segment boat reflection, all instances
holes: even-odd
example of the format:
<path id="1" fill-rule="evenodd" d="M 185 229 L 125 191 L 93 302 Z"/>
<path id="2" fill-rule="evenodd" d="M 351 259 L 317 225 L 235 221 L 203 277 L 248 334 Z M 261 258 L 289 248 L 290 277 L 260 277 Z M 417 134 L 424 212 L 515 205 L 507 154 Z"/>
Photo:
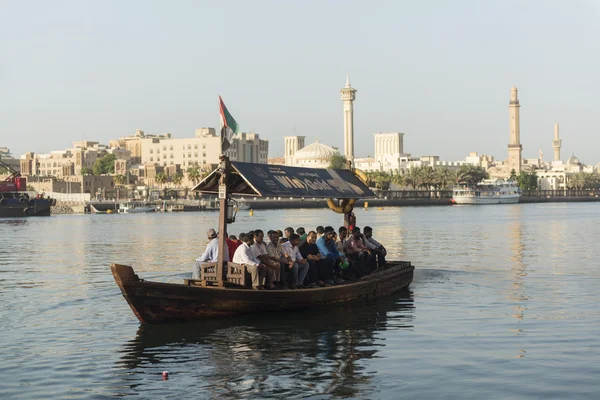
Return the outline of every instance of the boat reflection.
<path id="1" fill-rule="evenodd" d="M 365 370 L 362 360 L 384 355 L 385 341 L 378 340 L 377 333 L 390 330 L 412 329 L 414 306 L 412 292 L 406 290 L 395 295 L 383 298 L 369 304 L 349 304 L 299 312 L 217 319 L 200 322 L 163 325 L 141 325 L 135 337 L 124 345 L 118 367 L 126 370 L 127 386 L 133 391 L 147 379 L 155 380 L 161 370 L 168 370 L 171 381 L 177 379 L 211 394 L 206 397 L 235 398 L 258 395 L 262 397 L 291 395 L 301 393 L 306 396 L 325 394 L 347 397 L 359 397 L 361 391 L 376 391 L 371 382 L 374 372 Z"/>

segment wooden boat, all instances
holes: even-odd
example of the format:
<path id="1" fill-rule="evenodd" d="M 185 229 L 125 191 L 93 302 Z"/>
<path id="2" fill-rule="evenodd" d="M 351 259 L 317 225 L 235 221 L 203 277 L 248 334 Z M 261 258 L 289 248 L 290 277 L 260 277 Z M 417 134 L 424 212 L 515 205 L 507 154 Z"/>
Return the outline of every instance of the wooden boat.
<path id="1" fill-rule="evenodd" d="M 116 264 L 111 265 L 112 274 L 123 295 L 137 318 L 143 323 L 156 324 L 179 320 L 199 320 L 214 317 L 304 309 L 342 302 L 372 299 L 399 291 L 408 287 L 412 281 L 414 268 L 410 262 L 399 262 L 389 261 L 386 268 L 369 274 L 359 281 L 334 286 L 310 289 L 256 291 L 247 289 L 196 285 L 194 281 L 188 280 L 182 284 L 153 282 L 140 279 L 131 266 Z"/>
<path id="2" fill-rule="evenodd" d="M 225 235 L 218 235 L 218 260 L 208 267 L 202 266 L 201 280 L 185 280 L 183 284 L 151 282 L 139 278 L 129 265 L 111 264 L 113 276 L 123 295 L 138 319 L 143 323 L 161 323 L 176 320 L 190 320 L 214 317 L 302 309 L 363 299 L 372 299 L 402 290 L 412 282 L 414 267 L 408 262 L 388 262 L 386 267 L 363 277 L 359 281 L 333 286 L 308 289 L 255 291 L 246 287 L 246 269 L 244 265 L 226 262 L 224 258 L 226 251 Z M 347 169 L 320 169 L 237 162 L 230 162 L 225 153 L 229 146 L 228 141 L 224 140 L 220 157 L 220 166 L 203 179 L 193 190 L 198 192 L 219 195 L 219 217 L 218 232 L 227 232 L 227 224 L 235 222 L 236 204 L 230 196 L 325 198 L 329 207 L 335 212 L 344 214 L 344 224 L 350 230 L 357 224 L 353 209 L 356 200 L 375 197 L 366 184 L 366 177 L 363 172 L 353 169 L 350 161 Z M 221 100 L 220 105 L 223 122 L 224 105 Z M 222 130 L 222 138 L 226 137 Z"/>

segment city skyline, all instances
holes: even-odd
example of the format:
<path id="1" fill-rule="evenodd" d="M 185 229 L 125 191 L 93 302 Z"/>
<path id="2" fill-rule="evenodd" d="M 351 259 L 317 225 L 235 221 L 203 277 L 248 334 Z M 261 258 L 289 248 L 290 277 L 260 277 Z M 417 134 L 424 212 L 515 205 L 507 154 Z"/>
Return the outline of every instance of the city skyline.
<path id="1" fill-rule="evenodd" d="M 563 159 L 575 153 L 584 163 L 594 165 L 599 161 L 593 109 L 599 105 L 595 67 L 599 62 L 592 45 L 599 36 L 594 23 L 599 7 L 591 2 L 525 4 L 510 1 L 495 4 L 463 3 L 451 6 L 441 2 L 422 4 L 383 3 L 377 8 L 350 1 L 342 7 L 314 2 L 299 4 L 258 3 L 258 7 L 236 2 L 237 14 L 226 17 L 222 6 L 182 2 L 175 6 L 108 2 L 103 5 L 66 2 L 50 4 L 37 2 L 38 7 L 6 2 L 0 14 L 0 47 L 7 56 L 0 69 L 1 108 L 6 111 L 0 121 L 0 143 L 18 156 L 29 150 L 41 153 L 66 147 L 75 140 L 95 140 L 106 144 L 110 139 L 134 133 L 139 127 L 149 133 L 170 133 L 179 138 L 193 136 L 194 128 L 218 125 L 217 95 L 221 94 L 244 132 L 254 131 L 270 141 L 270 157 L 283 155 L 283 137 L 296 134 L 343 149 L 343 122 L 339 91 L 347 74 L 360 93 L 355 103 L 355 156 L 373 155 L 373 132 L 404 131 L 406 151 L 415 155 L 437 155 L 446 160 L 462 159 L 473 150 L 505 161 L 509 132 L 507 117 L 508 89 L 513 85 L 519 88 L 523 158 L 536 158 L 540 148 L 550 156 L 555 122 L 560 122 Z M 273 17 L 287 15 L 286 22 Z"/>

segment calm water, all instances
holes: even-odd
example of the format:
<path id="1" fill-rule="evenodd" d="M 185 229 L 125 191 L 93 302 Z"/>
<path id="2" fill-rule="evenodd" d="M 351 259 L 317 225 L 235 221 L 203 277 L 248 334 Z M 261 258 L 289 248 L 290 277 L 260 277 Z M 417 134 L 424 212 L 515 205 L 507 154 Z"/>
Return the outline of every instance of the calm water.
<path id="1" fill-rule="evenodd" d="M 600 313 L 597 302 L 600 285 L 598 254 L 600 204 L 536 204 L 528 205 L 391 208 L 357 212 L 359 226 L 373 225 L 376 238 L 386 243 L 391 259 L 411 260 L 417 268 L 410 292 L 368 303 L 308 312 L 216 320 L 203 323 L 140 327 L 113 281 L 109 262 L 132 264 L 143 278 L 177 281 L 189 276 L 189 267 L 204 247 L 206 229 L 216 225 L 216 213 L 134 215 L 64 216 L 0 221 L 0 292 L 2 332 L 0 338 L 0 398 L 101 398 L 136 395 L 140 398 L 405 398 L 560 398 L 597 398 L 600 387 Z M 290 211 L 257 211 L 254 217 L 244 216 L 230 228 L 233 234 L 253 228 L 282 229 L 302 219 L 302 226 L 339 225 L 341 218 L 327 210 L 294 210 Z M 169 380 L 163 380 L 160 372 L 169 370 Z"/>

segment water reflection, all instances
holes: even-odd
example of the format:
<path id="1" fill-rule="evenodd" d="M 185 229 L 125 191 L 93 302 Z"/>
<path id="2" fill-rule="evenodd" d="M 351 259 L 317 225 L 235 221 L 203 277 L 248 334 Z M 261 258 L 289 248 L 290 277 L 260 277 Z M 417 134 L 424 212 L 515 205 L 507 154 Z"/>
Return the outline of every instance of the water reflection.
<path id="1" fill-rule="evenodd" d="M 135 337 L 124 345 L 118 367 L 127 370 L 128 387 L 135 392 L 149 380 L 155 381 L 162 370 L 170 370 L 170 380 L 195 380 L 199 390 L 210 390 L 211 397 L 235 398 L 259 395 L 263 397 L 278 396 L 328 394 L 343 397 L 359 397 L 364 392 L 372 393 L 378 389 L 371 382 L 375 373 L 366 370 L 362 361 L 385 355 L 385 342 L 378 340 L 378 332 L 387 330 L 412 329 L 414 306 L 412 292 L 405 292 L 367 304 L 340 305 L 324 309 L 301 312 L 239 317 L 232 319 L 159 326 L 140 326 Z"/>

